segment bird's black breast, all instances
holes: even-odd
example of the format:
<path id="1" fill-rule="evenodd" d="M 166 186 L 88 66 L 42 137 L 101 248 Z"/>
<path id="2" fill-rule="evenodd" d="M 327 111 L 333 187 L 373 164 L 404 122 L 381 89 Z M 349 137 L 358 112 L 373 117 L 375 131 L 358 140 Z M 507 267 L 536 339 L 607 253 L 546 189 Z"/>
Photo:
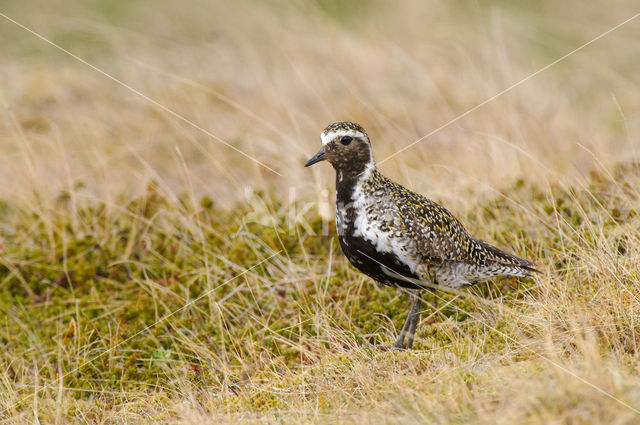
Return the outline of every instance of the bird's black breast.
<path id="1" fill-rule="evenodd" d="M 375 246 L 363 238 L 358 236 L 356 237 L 346 232 L 345 235 L 339 237 L 339 241 L 344 254 L 353 266 L 379 283 L 392 286 L 397 286 L 410 289 L 419 289 L 421 287 L 411 282 L 393 277 L 384 272 L 384 267 L 396 274 L 409 277 L 415 279 L 421 279 L 416 274 L 411 271 L 409 267 L 401 262 L 394 254 L 387 252 L 380 252 L 376 250 Z"/>
<path id="2" fill-rule="evenodd" d="M 353 206 L 351 196 L 353 189 L 348 180 L 337 181 L 337 205 L 336 218 L 340 245 L 344 254 L 353 266 L 379 283 L 411 289 L 419 289 L 419 286 L 406 280 L 399 279 L 391 276 L 384 271 L 385 268 L 398 275 L 406 276 L 415 279 L 421 278 L 411 271 L 410 267 L 404 263 L 392 252 L 379 251 L 374 244 L 359 235 L 355 236 L 355 224 L 357 212 Z"/>

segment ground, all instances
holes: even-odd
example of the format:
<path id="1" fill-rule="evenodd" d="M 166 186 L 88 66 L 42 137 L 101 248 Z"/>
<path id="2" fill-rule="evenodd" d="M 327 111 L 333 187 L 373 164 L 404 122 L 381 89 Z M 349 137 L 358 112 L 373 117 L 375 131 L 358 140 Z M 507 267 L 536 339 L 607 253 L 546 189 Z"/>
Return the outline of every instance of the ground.
<path id="1" fill-rule="evenodd" d="M 409 423 L 634 424 L 640 414 L 639 300 L 640 294 L 640 125 L 638 81 L 640 21 L 630 21 L 549 68 L 544 67 L 635 15 L 634 2 L 477 2 L 281 1 L 199 2 L 95 1 L 80 5 L 67 2 L 0 2 L 1 78 L 0 105 L 0 371 L 0 416 L 5 423 Z M 409 309 L 402 291 L 379 286 L 352 268 L 341 254 L 333 223 L 333 172 L 327 163 L 306 170 L 301 165 L 320 148 L 319 133 L 326 124 L 349 118 L 367 128 L 381 172 L 447 206 L 474 235 L 537 263 L 541 273 L 532 278 L 496 280 L 456 294 L 428 293 L 413 351 L 379 351 L 371 344 L 391 344 Z M 110 75 L 112 79 L 11 22 L 8 16 Z"/>

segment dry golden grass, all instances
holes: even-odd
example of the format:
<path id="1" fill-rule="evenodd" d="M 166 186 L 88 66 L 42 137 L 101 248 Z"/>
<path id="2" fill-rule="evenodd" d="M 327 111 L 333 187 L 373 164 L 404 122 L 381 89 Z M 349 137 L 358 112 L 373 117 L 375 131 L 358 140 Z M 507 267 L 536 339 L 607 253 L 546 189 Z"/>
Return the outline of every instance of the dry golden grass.
<path id="1" fill-rule="evenodd" d="M 638 86 L 640 17 L 389 159 L 384 159 L 637 13 L 634 2 L 435 2 L 327 1 L 153 2 L 95 1 L 82 5 L 59 1 L 2 2 L 1 11 L 193 123 L 189 124 L 1 17 L 0 179 L 0 413 L 5 423 L 167 423 L 502 423 L 633 424 L 639 421 L 640 173 L 637 165 L 640 129 Z M 328 165 L 302 169 L 303 162 L 319 148 L 319 133 L 326 124 L 348 118 L 368 128 L 382 172 L 451 208 L 474 234 L 539 262 L 541 274 L 528 282 L 499 281 L 465 291 L 479 298 L 439 293 L 429 295 L 414 352 L 378 352 L 368 342 L 389 342 L 407 313 L 402 293 L 378 286 L 349 267 L 327 225 L 332 219 L 333 172 Z M 231 145 L 276 171 L 269 170 L 224 144 Z"/>

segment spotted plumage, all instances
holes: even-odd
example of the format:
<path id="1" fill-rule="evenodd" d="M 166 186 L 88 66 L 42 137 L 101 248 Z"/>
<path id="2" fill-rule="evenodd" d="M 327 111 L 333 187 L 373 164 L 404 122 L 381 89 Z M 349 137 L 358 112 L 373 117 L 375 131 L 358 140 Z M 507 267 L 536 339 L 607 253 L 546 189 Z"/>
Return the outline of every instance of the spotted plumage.
<path id="1" fill-rule="evenodd" d="M 458 219 L 443 207 L 421 195 L 413 192 L 383 176 L 376 168 L 368 135 L 360 125 L 349 122 L 339 122 L 327 126 L 321 135 L 322 148 L 305 166 L 327 159 L 336 171 L 336 226 L 342 250 L 353 266 L 380 283 L 415 290 L 425 289 L 419 281 L 441 286 L 455 288 L 469 285 L 501 275 L 526 276 L 535 271 L 534 263 L 507 253 L 471 236 Z M 415 296 L 411 313 L 394 347 L 410 347 L 419 316 L 419 296 Z M 404 344 L 405 336 L 409 340 Z"/>

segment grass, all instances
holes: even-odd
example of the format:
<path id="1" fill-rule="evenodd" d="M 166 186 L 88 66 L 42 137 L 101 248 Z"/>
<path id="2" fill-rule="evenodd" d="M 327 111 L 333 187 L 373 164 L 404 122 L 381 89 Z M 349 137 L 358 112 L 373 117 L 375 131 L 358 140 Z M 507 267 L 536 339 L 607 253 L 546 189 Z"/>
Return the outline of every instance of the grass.
<path id="1" fill-rule="evenodd" d="M 386 157 L 635 13 L 631 2 L 593 4 L 540 2 L 536 7 L 508 2 L 404 2 L 393 7 L 374 1 L 192 3 L 179 9 L 169 2 L 96 2 L 81 6 L 58 2 L 2 3 L 2 12 L 37 30 L 215 135 L 217 142 L 3 20 L 0 53 L 3 57 L 0 132 L 0 365 L 0 413 L 3 423 L 444 423 L 636 423 L 640 407 L 638 346 L 640 279 L 640 167 L 637 160 L 639 126 L 635 45 L 639 25 L 633 22 L 386 162 Z M 369 344 L 392 342 L 409 309 L 403 292 L 378 286 L 352 268 L 341 254 L 333 228 L 331 167 L 301 168 L 305 160 L 318 149 L 318 134 L 324 125 L 338 119 L 356 119 L 368 129 L 383 172 L 449 207 L 475 235 L 535 261 L 542 273 L 529 280 L 496 280 L 456 294 L 428 293 L 414 351 L 384 353 Z M 278 176 L 221 144 L 221 139 L 276 169 Z"/>

